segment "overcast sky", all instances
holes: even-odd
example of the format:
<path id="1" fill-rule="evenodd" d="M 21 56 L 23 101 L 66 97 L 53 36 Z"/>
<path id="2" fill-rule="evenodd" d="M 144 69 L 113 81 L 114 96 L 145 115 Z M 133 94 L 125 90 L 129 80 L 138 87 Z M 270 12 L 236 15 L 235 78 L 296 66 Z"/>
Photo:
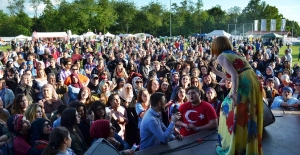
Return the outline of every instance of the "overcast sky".
<path id="1" fill-rule="evenodd" d="M 278 7 L 280 13 L 286 18 L 290 20 L 294 20 L 298 22 L 300 22 L 300 0 L 265 0 L 267 4 Z M 204 9 L 208 9 L 218 4 L 221 5 L 222 9 L 227 11 L 230 8 L 234 6 L 238 6 L 242 9 L 247 6 L 249 0 L 231 0 L 228 2 L 229 0 L 202 0 L 204 4 Z M 170 0 L 132 0 L 138 7 L 149 4 L 149 2 L 153 1 L 156 2 L 161 2 L 168 10 L 170 6 Z M 25 0 L 25 10 L 31 17 L 34 15 L 34 11 L 32 7 L 30 5 L 29 0 Z M 9 13 L 8 9 L 6 8 L 8 5 L 8 0 L 0 0 L 1 5 L 0 6 L 0 10 L 4 10 L 4 12 Z M 45 5 L 41 4 L 38 9 L 38 14 L 40 14 L 43 10 Z M 179 3 L 183 0 L 171 0 L 172 3 L 177 3 L 179 6 Z M 51 0 L 55 3 L 56 0 Z M 191 0 L 195 2 L 198 0 Z M 69 1 L 73 1 L 71 0 L 66 0 Z"/>

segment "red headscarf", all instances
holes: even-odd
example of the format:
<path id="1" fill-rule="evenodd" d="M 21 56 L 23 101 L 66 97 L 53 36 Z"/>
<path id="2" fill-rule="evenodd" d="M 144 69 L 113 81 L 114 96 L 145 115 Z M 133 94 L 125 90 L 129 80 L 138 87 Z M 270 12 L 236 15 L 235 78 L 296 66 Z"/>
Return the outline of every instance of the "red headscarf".
<path id="1" fill-rule="evenodd" d="M 78 74 L 73 73 L 70 75 L 71 79 L 71 85 L 77 88 L 82 88 L 83 86 L 78 76 Z M 78 82 L 76 83 L 72 80 L 74 76 L 75 77 L 78 79 Z"/>
<path id="2" fill-rule="evenodd" d="M 110 122 L 107 120 L 97 120 L 91 125 L 90 130 L 90 134 L 92 138 L 102 138 L 107 139 L 109 135 L 110 129 Z"/>

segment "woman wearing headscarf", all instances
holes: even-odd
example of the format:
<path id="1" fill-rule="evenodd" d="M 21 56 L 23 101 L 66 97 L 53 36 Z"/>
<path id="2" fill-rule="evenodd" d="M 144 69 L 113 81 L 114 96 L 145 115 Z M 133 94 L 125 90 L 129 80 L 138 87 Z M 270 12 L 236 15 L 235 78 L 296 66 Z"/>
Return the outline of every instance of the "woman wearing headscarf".
<path id="1" fill-rule="evenodd" d="M 76 100 L 77 98 L 77 94 L 78 94 L 80 90 L 83 86 L 79 79 L 77 74 L 73 73 L 69 76 L 71 77 L 71 83 L 68 87 L 69 102 L 67 103 L 69 103 Z"/>
<path id="2" fill-rule="evenodd" d="M 105 104 L 106 104 L 111 93 L 109 87 L 109 83 L 104 80 L 102 80 L 99 85 L 100 95 L 99 94 L 100 100 L 100 101 L 104 103 Z"/>
<path id="3" fill-rule="evenodd" d="M 143 89 L 143 82 L 142 78 L 137 76 L 138 77 L 135 77 L 132 79 L 133 93 L 136 100 L 139 92 L 139 91 Z"/>
<path id="4" fill-rule="evenodd" d="M 264 85 L 266 85 L 267 81 L 269 78 L 273 78 L 274 79 L 274 83 L 276 90 L 280 84 L 280 82 L 278 78 L 274 76 L 274 72 L 271 66 L 268 66 L 266 69 L 265 76 L 264 77 L 264 81 L 265 79 Z"/>
<path id="5" fill-rule="evenodd" d="M 138 137 L 138 131 L 137 126 L 138 118 L 137 114 L 135 110 L 135 103 L 136 103 L 134 98 L 132 85 L 127 83 L 128 84 L 125 84 L 122 90 L 119 94 L 121 100 L 121 104 L 125 109 L 127 114 L 128 122 L 125 126 L 126 136 L 126 140 L 129 144 L 131 146 L 135 143 L 139 143 L 140 140 L 136 137 Z"/>
<path id="6" fill-rule="evenodd" d="M 32 122 L 31 127 L 31 146 L 35 147 L 37 150 L 42 151 L 45 149 L 49 142 L 49 135 L 52 130 L 51 126 L 51 122 L 48 120 L 44 118 L 37 118 L 36 120 Z"/>
<path id="7" fill-rule="evenodd" d="M 38 150 L 34 147 L 33 147 L 29 144 L 30 134 L 29 132 L 31 125 L 25 116 L 17 114 L 18 115 L 13 116 L 13 129 L 15 133 L 14 146 L 14 151 L 15 155 L 28 155 L 26 154 L 35 155 L 40 155 L 42 150 Z"/>

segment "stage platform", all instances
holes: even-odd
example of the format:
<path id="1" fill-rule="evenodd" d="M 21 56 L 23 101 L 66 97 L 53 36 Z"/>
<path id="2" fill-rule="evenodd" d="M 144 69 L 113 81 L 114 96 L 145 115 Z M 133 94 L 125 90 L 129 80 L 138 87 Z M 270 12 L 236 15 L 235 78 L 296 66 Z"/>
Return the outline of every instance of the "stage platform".
<path id="1" fill-rule="evenodd" d="M 264 155 L 300 155 L 300 111 L 272 111 L 275 117 L 276 121 L 272 124 L 264 128 L 263 137 L 263 149 Z M 217 155 L 215 151 L 217 140 L 217 133 L 213 130 L 208 130 L 186 137 L 182 141 L 176 140 L 172 141 L 165 145 L 162 145 L 144 150 L 136 152 L 136 154 L 141 155 L 157 155 L 161 154 L 176 155 Z M 192 144 L 174 152 L 167 152 L 174 149 L 187 144 Z M 207 141 L 200 143 L 196 141 L 204 137 Z M 205 137 L 211 135 L 210 137 Z"/>

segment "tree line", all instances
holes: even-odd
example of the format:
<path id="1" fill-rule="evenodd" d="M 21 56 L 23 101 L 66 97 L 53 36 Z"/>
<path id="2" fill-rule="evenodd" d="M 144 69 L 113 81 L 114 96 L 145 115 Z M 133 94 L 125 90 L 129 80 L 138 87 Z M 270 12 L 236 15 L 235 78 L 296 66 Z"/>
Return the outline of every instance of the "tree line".
<path id="1" fill-rule="evenodd" d="M 238 36 L 242 32 L 246 32 L 252 29 L 252 24 L 240 24 L 243 23 L 253 23 L 254 20 L 268 19 L 267 31 L 270 29 L 270 19 L 277 19 L 276 29 L 280 31 L 281 19 L 285 17 L 279 13 L 277 6 L 272 6 L 261 0 L 250 0 L 247 6 L 242 9 L 236 6 L 224 11 L 220 5 L 213 6 L 211 9 L 204 10 L 202 0 L 198 0 L 194 2 L 190 0 L 182 0 L 179 4 L 171 3 L 171 9 L 159 2 L 152 1 L 147 5 L 139 7 L 132 1 L 128 0 L 74 0 L 71 2 L 64 0 L 55 0 L 56 4 L 52 4 L 52 0 L 29 0 L 30 5 L 34 11 L 34 16 L 30 17 L 25 13 L 24 6 L 25 0 L 9 0 L 9 7 L 8 5 L 9 15 L 0 10 L 0 36 L 15 36 L 20 34 L 27 35 L 31 35 L 33 31 L 42 32 L 58 32 L 71 30 L 73 34 L 82 34 L 90 30 L 98 33 L 100 32 L 104 33 L 108 31 L 114 34 L 125 33 L 141 33 L 139 32 L 149 33 L 156 36 L 169 36 L 171 31 L 172 36 L 182 35 L 185 36 L 195 33 L 208 33 L 217 29 L 232 32 L 235 28 L 234 24 L 237 24 Z M 286 30 L 294 32 L 294 36 L 300 36 L 300 27 L 296 21 L 287 20 L 286 25 Z M 44 3 L 45 7 L 40 15 L 37 14 L 39 5 Z"/>

